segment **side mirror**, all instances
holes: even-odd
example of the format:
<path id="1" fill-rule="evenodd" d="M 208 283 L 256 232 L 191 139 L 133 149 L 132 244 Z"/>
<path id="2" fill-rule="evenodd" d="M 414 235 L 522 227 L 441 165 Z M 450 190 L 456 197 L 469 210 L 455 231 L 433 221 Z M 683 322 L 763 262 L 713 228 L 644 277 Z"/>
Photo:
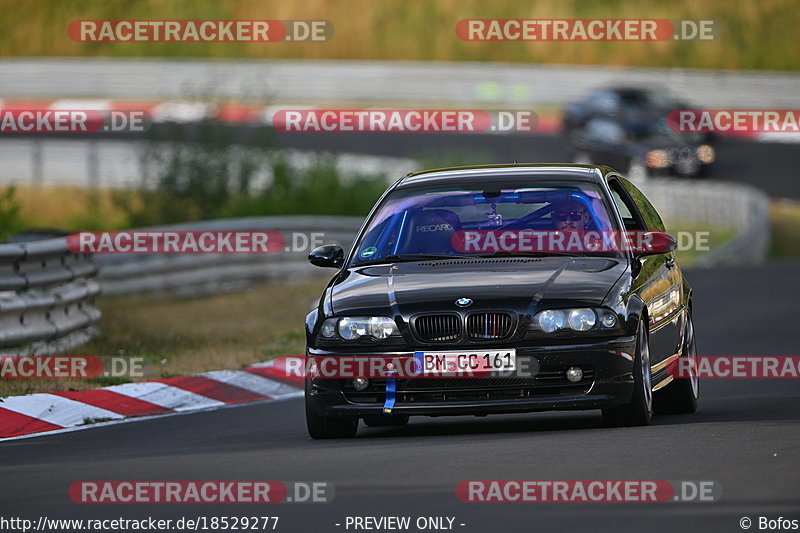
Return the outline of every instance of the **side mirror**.
<path id="1" fill-rule="evenodd" d="M 664 232 L 656 231 L 649 231 L 639 234 L 635 246 L 634 255 L 638 257 L 668 253 L 674 251 L 677 247 L 677 240 L 672 236 Z"/>
<path id="2" fill-rule="evenodd" d="M 344 251 L 339 245 L 324 245 L 311 251 L 308 257 L 309 262 L 315 266 L 324 267 L 339 268 L 343 265 L 344 259 Z"/>

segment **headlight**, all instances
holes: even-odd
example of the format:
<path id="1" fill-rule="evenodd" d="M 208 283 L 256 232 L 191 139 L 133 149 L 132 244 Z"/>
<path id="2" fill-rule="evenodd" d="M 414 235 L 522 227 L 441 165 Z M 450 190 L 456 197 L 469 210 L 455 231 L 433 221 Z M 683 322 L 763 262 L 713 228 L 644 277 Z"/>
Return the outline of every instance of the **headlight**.
<path id="1" fill-rule="evenodd" d="M 576 331 L 586 331 L 592 328 L 596 322 L 596 317 L 595 312 L 591 309 L 585 308 L 587 309 L 575 309 L 570 311 L 568 321 L 571 328 Z"/>
<path id="2" fill-rule="evenodd" d="M 330 338 L 334 335 L 327 335 L 328 328 L 335 324 L 335 329 L 341 338 L 347 340 L 355 340 L 365 336 L 369 336 L 379 339 L 384 339 L 390 336 L 400 334 L 393 319 L 386 317 L 344 317 L 337 319 L 327 319 L 323 324 L 321 330 L 321 335 L 326 338 Z"/>
<path id="3" fill-rule="evenodd" d="M 367 331 L 369 335 L 378 339 L 384 339 L 391 335 L 398 333 L 394 320 L 387 317 L 372 317 L 369 319 Z"/>
<path id="4" fill-rule="evenodd" d="M 538 330 L 547 333 L 552 333 L 562 330 L 580 332 L 591 331 L 608 331 L 617 327 L 618 323 L 617 315 L 613 311 L 603 308 L 577 308 L 573 309 L 565 309 L 543 310 L 536 314 L 531 322 L 530 329 Z"/>
<path id="5" fill-rule="evenodd" d="M 645 159 L 646 165 L 651 168 L 665 168 L 669 166 L 671 162 L 669 154 L 663 150 L 651 150 L 646 154 Z"/>
<path id="6" fill-rule="evenodd" d="M 535 321 L 539 328 L 548 333 L 551 333 L 564 327 L 564 313 L 559 310 L 547 310 L 538 313 L 537 318 Z"/>
<path id="7" fill-rule="evenodd" d="M 697 148 L 697 156 L 700 161 L 705 164 L 709 164 L 714 162 L 715 158 L 715 151 L 713 147 L 709 145 L 702 145 Z"/>
<path id="8" fill-rule="evenodd" d="M 343 339 L 350 340 L 354 340 L 367 334 L 368 318 L 359 318 L 355 317 L 353 318 L 343 318 L 339 320 L 337 329 L 339 334 Z"/>

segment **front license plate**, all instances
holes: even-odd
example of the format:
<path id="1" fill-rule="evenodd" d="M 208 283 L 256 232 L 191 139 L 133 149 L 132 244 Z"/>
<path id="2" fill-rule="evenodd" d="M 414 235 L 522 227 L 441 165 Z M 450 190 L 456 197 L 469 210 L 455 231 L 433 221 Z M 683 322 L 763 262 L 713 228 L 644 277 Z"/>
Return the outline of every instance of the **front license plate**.
<path id="1" fill-rule="evenodd" d="M 422 374 L 438 374 L 443 373 L 509 371 L 516 370 L 516 349 L 507 349 L 495 351 L 471 351 L 415 352 L 415 371 Z"/>

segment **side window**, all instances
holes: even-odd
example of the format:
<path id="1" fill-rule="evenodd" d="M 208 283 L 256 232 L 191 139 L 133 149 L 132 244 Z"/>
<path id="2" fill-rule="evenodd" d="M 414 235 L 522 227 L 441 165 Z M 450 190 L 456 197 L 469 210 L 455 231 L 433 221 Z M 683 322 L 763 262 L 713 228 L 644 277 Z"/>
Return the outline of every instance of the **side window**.
<path id="1" fill-rule="evenodd" d="M 621 216 L 626 230 L 646 230 L 645 224 L 627 192 L 616 178 L 609 180 L 609 184 L 612 194 L 612 198 Z"/>
<path id="2" fill-rule="evenodd" d="M 606 91 L 596 91 L 590 95 L 589 99 L 590 105 L 592 108 L 603 113 L 610 114 L 614 114 L 618 112 L 620 104 L 618 96 L 612 92 Z"/>
<path id="3" fill-rule="evenodd" d="M 665 231 L 665 227 L 660 216 L 654 207 L 639 189 L 627 180 L 623 178 L 618 178 L 629 194 L 642 216 L 649 230 L 658 231 Z"/>

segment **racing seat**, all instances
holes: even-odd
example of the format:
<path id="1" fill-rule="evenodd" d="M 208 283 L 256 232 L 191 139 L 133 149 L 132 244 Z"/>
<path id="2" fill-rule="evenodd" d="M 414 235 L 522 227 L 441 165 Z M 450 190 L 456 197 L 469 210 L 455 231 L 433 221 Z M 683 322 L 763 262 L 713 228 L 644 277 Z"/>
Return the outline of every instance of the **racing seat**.
<path id="1" fill-rule="evenodd" d="M 435 210 L 420 211 L 412 217 L 406 233 L 407 235 L 402 253 L 409 254 L 432 254 L 455 253 L 452 243 L 452 239 L 456 231 L 460 230 L 462 226 L 458 215 L 451 211 L 443 209 L 433 209 Z"/>

